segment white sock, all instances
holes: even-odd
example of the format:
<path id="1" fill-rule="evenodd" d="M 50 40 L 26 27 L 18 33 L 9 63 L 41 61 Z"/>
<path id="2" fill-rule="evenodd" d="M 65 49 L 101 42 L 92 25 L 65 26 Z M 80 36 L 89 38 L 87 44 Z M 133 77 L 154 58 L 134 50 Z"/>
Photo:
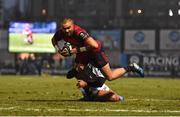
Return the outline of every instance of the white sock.
<path id="1" fill-rule="evenodd" d="M 123 96 L 119 96 L 120 101 L 123 101 L 124 99 L 124 97 Z"/>

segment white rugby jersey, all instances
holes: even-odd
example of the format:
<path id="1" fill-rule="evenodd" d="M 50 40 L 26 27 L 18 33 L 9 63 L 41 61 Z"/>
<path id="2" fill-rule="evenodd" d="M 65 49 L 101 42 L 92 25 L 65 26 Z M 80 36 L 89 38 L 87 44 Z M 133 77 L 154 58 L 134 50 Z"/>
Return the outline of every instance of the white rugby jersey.
<path id="1" fill-rule="evenodd" d="M 90 63 L 88 63 L 88 64 L 85 68 L 83 72 L 83 75 L 81 79 L 87 82 L 88 84 L 89 85 L 93 87 L 99 87 L 103 85 L 106 80 L 105 76 L 103 75 L 100 69 L 95 67 Z"/>

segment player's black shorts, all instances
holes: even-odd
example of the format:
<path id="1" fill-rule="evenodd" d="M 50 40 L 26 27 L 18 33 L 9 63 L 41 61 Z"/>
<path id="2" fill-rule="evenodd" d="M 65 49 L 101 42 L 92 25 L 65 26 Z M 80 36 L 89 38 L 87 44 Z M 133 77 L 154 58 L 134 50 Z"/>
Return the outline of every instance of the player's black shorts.
<path id="1" fill-rule="evenodd" d="M 82 53 L 78 53 L 76 56 L 75 62 L 77 63 L 88 64 L 90 62 L 94 66 L 98 68 L 102 68 L 104 66 L 108 63 L 108 59 L 105 53 L 103 48 L 101 47 L 100 51 L 93 53 L 84 53 L 86 52 Z"/>
<path id="2" fill-rule="evenodd" d="M 108 63 L 108 59 L 102 47 L 101 50 L 98 52 L 94 54 L 95 55 L 91 57 L 91 61 L 94 66 L 98 68 L 102 68 L 104 66 Z"/>

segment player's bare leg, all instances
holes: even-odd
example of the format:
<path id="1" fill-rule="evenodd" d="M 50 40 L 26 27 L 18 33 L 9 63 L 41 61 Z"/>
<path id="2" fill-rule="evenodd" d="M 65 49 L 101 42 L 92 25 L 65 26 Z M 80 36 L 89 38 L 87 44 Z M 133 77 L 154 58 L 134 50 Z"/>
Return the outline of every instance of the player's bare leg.
<path id="1" fill-rule="evenodd" d="M 99 90 L 96 98 L 97 101 L 110 101 L 115 102 L 122 101 L 125 99 L 123 97 L 118 95 L 114 92 L 112 90 L 108 91 L 103 90 Z"/>
<path id="2" fill-rule="evenodd" d="M 126 73 L 126 70 L 123 68 L 119 68 L 112 70 L 111 71 L 110 66 L 111 65 L 107 64 L 106 65 L 102 67 L 102 71 L 105 76 L 107 79 L 107 80 L 112 81 L 110 80 L 114 80 L 122 76 Z"/>
<path id="3" fill-rule="evenodd" d="M 107 80 L 112 81 L 110 80 L 114 80 L 122 76 L 126 73 L 131 71 L 136 72 L 142 77 L 144 77 L 144 72 L 142 68 L 140 67 L 135 63 L 128 65 L 130 66 L 119 68 L 117 68 L 113 70 L 112 71 L 108 62 L 106 65 L 101 68 L 103 69 L 101 69 L 103 73 L 107 79 Z"/>

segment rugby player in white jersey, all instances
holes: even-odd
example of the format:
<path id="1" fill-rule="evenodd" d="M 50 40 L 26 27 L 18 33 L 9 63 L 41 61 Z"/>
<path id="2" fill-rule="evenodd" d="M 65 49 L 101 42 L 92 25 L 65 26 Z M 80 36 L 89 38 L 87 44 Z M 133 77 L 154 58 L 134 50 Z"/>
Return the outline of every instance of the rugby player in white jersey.
<path id="1" fill-rule="evenodd" d="M 83 100 L 88 101 L 109 101 L 113 102 L 122 101 L 124 100 L 124 97 L 122 96 L 120 96 L 108 87 L 105 83 L 106 79 L 102 73 L 98 68 L 94 67 L 92 63 L 88 63 L 85 67 L 83 64 L 79 64 L 75 65 L 76 70 L 77 72 L 75 76 L 78 82 L 77 83 L 77 87 L 79 88 L 83 95 Z M 70 73 L 68 73 L 67 76 L 68 79 L 72 78 Z"/>

